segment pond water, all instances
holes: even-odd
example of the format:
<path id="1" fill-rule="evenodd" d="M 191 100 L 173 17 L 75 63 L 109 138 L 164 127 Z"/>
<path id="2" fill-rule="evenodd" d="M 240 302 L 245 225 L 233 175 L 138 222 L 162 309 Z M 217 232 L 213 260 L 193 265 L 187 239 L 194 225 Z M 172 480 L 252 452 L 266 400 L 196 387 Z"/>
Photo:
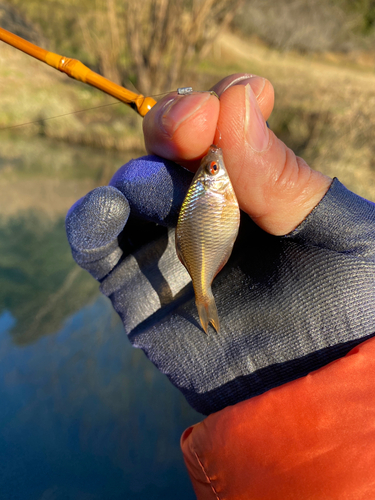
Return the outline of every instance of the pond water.
<path id="1" fill-rule="evenodd" d="M 203 418 L 191 409 L 181 395 L 127 339 L 120 320 L 108 300 L 98 292 L 98 284 L 74 263 L 65 235 L 64 220 L 66 211 L 75 200 L 97 185 L 105 184 L 116 169 L 129 159 L 128 155 L 65 145 L 42 138 L 27 138 L 4 134 L 0 153 L 0 498 L 16 500 L 63 500 L 171 499 L 190 500 L 195 498 L 183 461 L 179 445 L 180 436 L 185 428 Z"/>

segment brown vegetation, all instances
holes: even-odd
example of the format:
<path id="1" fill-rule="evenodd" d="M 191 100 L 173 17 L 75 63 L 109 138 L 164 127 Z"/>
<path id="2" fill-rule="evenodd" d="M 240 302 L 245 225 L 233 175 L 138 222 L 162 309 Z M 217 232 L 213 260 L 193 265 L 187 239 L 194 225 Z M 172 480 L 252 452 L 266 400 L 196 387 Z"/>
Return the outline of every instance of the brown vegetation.
<path id="1" fill-rule="evenodd" d="M 227 32 L 214 42 L 214 49 L 202 60 L 190 79 L 181 81 L 181 85 L 188 85 L 193 81 L 196 88 L 206 89 L 228 73 L 245 71 L 266 76 L 274 84 L 276 92 L 275 110 L 270 120 L 271 127 L 287 144 L 316 168 L 332 176 L 336 175 L 349 187 L 363 196 L 375 200 L 375 172 L 373 139 L 375 123 L 372 110 L 375 104 L 375 78 L 371 64 L 371 52 L 360 51 L 367 63 L 363 67 L 353 51 L 346 55 L 330 52 L 319 55 L 276 50 L 258 42 L 250 41 Z M 49 69 L 12 49 L 6 50 L 1 46 L 2 54 L 0 87 L 2 103 L 1 126 L 38 119 L 40 123 L 23 129 L 63 140 L 122 150 L 142 147 L 141 120 L 132 111 L 121 105 L 91 111 L 49 121 L 43 118 L 111 102 L 106 97 Z M 162 6 L 180 3 L 156 1 L 140 5 L 153 6 L 154 24 L 147 25 L 140 17 L 138 22 L 143 38 L 133 43 L 134 59 L 143 58 L 147 40 L 155 40 L 154 45 L 150 43 L 149 68 L 154 67 L 157 58 L 152 53 L 152 47 L 158 46 L 158 23 L 162 24 Z M 364 9 L 353 14 L 357 28 L 363 31 L 365 12 L 368 19 L 367 37 L 371 37 L 371 2 L 367 2 Z M 84 0 L 80 8 L 85 9 L 94 4 L 107 9 L 106 19 L 116 19 L 111 9 L 119 7 L 117 1 Z M 284 0 L 273 9 L 294 9 L 308 12 L 300 0 Z M 150 11 L 136 7 L 135 3 L 128 0 L 122 5 L 128 5 L 132 13 L 129 19 L 150 15 Z M 110 40 L 114 44 L 122 34 L 114 29 L 106 40 L 91 32 L 90 36 L 105 45 Z M 340 8 L 345 20 L 348 11 L 343 10 L 344 1 L 332 1 L 321 9 L 331 9 L 331 14 Z M 296 28 L 302 37 L 303 30 L 297 21 L 302 19 L 307 27 L 308 15 L 294 20 Z M 198 0 L 188 4 L 192 15 L 194 6 L 210 5 Z M 56 5 L 65 5 L 64 16 L 72 10 L 66 7 L 71 0 L 60 0 Z M 243 4 L 253 9 L 261 7 L 257 0 Z M 192 39 L 192 46 L 207 47 L 202 40 Z M 152 85 L 149 69 L 145 73 L 145 86 Z M 32 0 L 27 4 L 31 18 L 32 8 L 41 0 Z M 80 35 L 93 24 L 85 17 L 86 28 L 79 28 Z M 184 13 L 181 9 L 181 14 L 176 17 L 181 26 Z M 318 11 L 323 0 L 313 0 Z M 349 28 L 345 21 L 342 25 L 344 34 Z M 268 20 L 276 17 L 269 9 Z M 210 18 L 202 15 L 202 25 Z M 336 16 L 333 21 L 337 24 L 341 18 Z M 320 27 L 324 31 L 326 25 L 322 22 Z M 206 40 L 214 40 L 212 33 Z M 128 64 L 124 58 L 120 64 Z M 318 21 L 314 29 L 318 29 Z"/>
<path id="2" fill-rule="evenodd" d="M 313 167 L 332 177 L 336 176 L 349 188 L 364 197 L 375 201 L 375 176 L 374 145 L 375 123 L 374 113 L 375 105 L 375 75 L 373 71 L 349 63 L 339 65 L 323 60 L 291 53 L 282 54 L 278 51 L 262 46 L 248 43 L 231 34 L 227 34 L 221 39 L 219 51 L 222 58 L 238 61 L 236 66 L 232 66 L 233 70 L 244 70 L 265 76 L 272 82 L 275 88 L 275 109 L 269 121 L 272 129 L 290 147 Z"/>
<path id="3" fill-rule="evenodd" d="M 60 0 L 50 4 L 37 0 L 28 0 L 27 4 L 21 0 L 7 0 L 40 25 L 58 53 L 69 51 L 63 54 L 72 57 L 76 52 L 103 75 L 116 83 L 128 85 L 131 81 L 142 94 L 158 93 L 167 91 L 176 87 L 188 73 L 191 63 L 206 55 L 218 34 L 229 25 L 243 0 L 193 0 L 188 2 L 181 0 L 82 0 L 77 4 L 71 0 Z M 59 31 L 66 35 L 63 39 Z"/>
<path id="4" fill-rule="evenodd" d="M 288 0 L 246 0 L 236 15 L 234 21 L 233 26 L 247 36 L 255 35 L 269 46 L 283 50 L 295 50 L 306 53 L 331 51 L 338 52 L 346 52 L 371 49 L 375 41 L 375 2 L 371 0 Z"/>

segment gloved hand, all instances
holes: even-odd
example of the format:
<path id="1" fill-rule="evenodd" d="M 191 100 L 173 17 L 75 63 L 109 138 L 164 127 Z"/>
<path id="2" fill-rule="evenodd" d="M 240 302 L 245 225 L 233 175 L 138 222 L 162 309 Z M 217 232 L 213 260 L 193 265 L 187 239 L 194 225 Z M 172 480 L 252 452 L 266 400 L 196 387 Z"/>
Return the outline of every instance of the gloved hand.
<path id="1" fill-rule="evenodd" d="M 67 233 L 75 260 L 101 283 L 101 291 L 110 298 L 124 325 L 126 333 L 134 346 L 142 348 L 151 361 L 181 390 L 193 408 L 204 414 L 209 414 L 306 374 L 345 354 L 354 346 L 375 333 L 374 205 L 348 191 L 338 182 L 310 169 L 302 159 L 296 157 L 264 124 L 273 108 L 273 88 L 268 80 L 248 75 L 232 75 L 213 87 L 221 99 L 207 93 L 197 93 L 187 96 L 168 95 L 143 118 L 147 151 L 162 157 L 150 156 L 132 161 L 120 168 L 108 186 L 95 189 L 75 204 L 68 213 L 66 221 Z M 210 328 L 207 336 L 200 326 L 189 276 L 177 258 L 174 246 L 174 229 L 179 209 L 193 174 L 175 164 L 172 159 L 194 171 L 211 143 L 216 143 L 223 149 L 224 159 L 242 210 L 240 231 L 231 259 L 214 281 L 212 288 L 221 321 L 220 335 Z"/>

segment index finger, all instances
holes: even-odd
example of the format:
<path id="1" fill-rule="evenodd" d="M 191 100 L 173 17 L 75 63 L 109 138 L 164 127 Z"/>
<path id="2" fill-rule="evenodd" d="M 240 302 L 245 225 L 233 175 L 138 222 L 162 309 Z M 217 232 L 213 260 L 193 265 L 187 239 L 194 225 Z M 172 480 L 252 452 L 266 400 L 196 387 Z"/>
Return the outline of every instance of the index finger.
<path id="1" fill-rule="evenodd" d="M 193 92 L 188 95 L 181 96 L 174 92 L 166 96 L 154 106 L 144 118 L 143 125 L 146 149 L 151 154 L 155 154 L 176 162 L 193 171 L 197 169 L 200 160 L 206 153 L 209 147 L 213 142 L 216 131 L 220 108 L 220 103 L 216 96 L 208 92 Z M 243 73 L 229 76 L 220 81 L 212 89 L 219 96 L 232 85 L 243 85 L 250 84 L 259 100 L 260 106 L 266 120 L 272 111 L 274 95 L 272 84 L 263 78 Z"/>

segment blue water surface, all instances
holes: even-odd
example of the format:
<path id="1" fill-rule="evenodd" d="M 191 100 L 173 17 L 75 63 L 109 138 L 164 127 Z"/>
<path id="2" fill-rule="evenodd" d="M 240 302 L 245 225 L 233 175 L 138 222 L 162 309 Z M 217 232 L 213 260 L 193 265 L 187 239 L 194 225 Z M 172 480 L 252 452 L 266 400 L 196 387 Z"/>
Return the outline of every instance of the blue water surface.
<path id="1" fill-rule="evenodd" d="M 109 300 L 96 292 L 86 305 L 67 317 L 57 331 L 37 336 L 43 326 L 43 318 L 33 329 L 33 338 L 27 336 L 27 326 L 49 308 L 42 302 L 39 311 L 23 313 L 16 301 L 10 300 L 25 326 L 18 330 L 19 322 L 9 310 L 3 309 L 0 314 L 0 500 L 63 500 L 171 499 L 190 500 L 195 498 L 183 461 L 179 445 L 180 436 L 186 427 L 201 420 L 202 416 L 194 412 L 165 376 L 159 373 L 142 352 L 132 347 L 125 334 L 122 325 Z M 62 297 L 52 302 L 54 308 L 62 308 L 68 300 Z M 20 282 L 20 287 L 25 285 L 17 272 L 17 280 L 10 281 L 8 286 Z M 92 277 L 80 271 L 91 286 Z M 50 319 L 48 325 L 55 323 Z"/>
<path id="2" fill-rule="evenodd" d="M 8 500 L 63 500 L 172 499 L 189 500 L 195 498 L 185 468 L 179 446 L 180 435 L 186 427 L 203 418 L 190 408 L 177 390 L 154 367 L 139 350 L 133 349 L 125 334 L 120 321 L 106 298 L 98 294 L 88 304 L 66 319 L 61 329 L 26 345 L 16 345 L 11 333 L 17 322 L 9 311 L 3 309 L 0 319 L 0 498 Z"/>
<path id="3" fill-rule="evenodd" d="M 42 137 L 3 136 L 0 151 L 0 494 L 0 500 L 184 500 L 195 498 L 182 457 L 179 442 L 183 430 L 204 418 L 189 407 L 184 398 L 148 360 L 142 352 L 132 347 L 109 300 L 99 293 L 99 284 L 73 261 L 65 233 L 64 218 L 71 204 L 95 186 L 106 184 L 118 168 L 138 153 L 109 151 L 65 144 Z"/>

